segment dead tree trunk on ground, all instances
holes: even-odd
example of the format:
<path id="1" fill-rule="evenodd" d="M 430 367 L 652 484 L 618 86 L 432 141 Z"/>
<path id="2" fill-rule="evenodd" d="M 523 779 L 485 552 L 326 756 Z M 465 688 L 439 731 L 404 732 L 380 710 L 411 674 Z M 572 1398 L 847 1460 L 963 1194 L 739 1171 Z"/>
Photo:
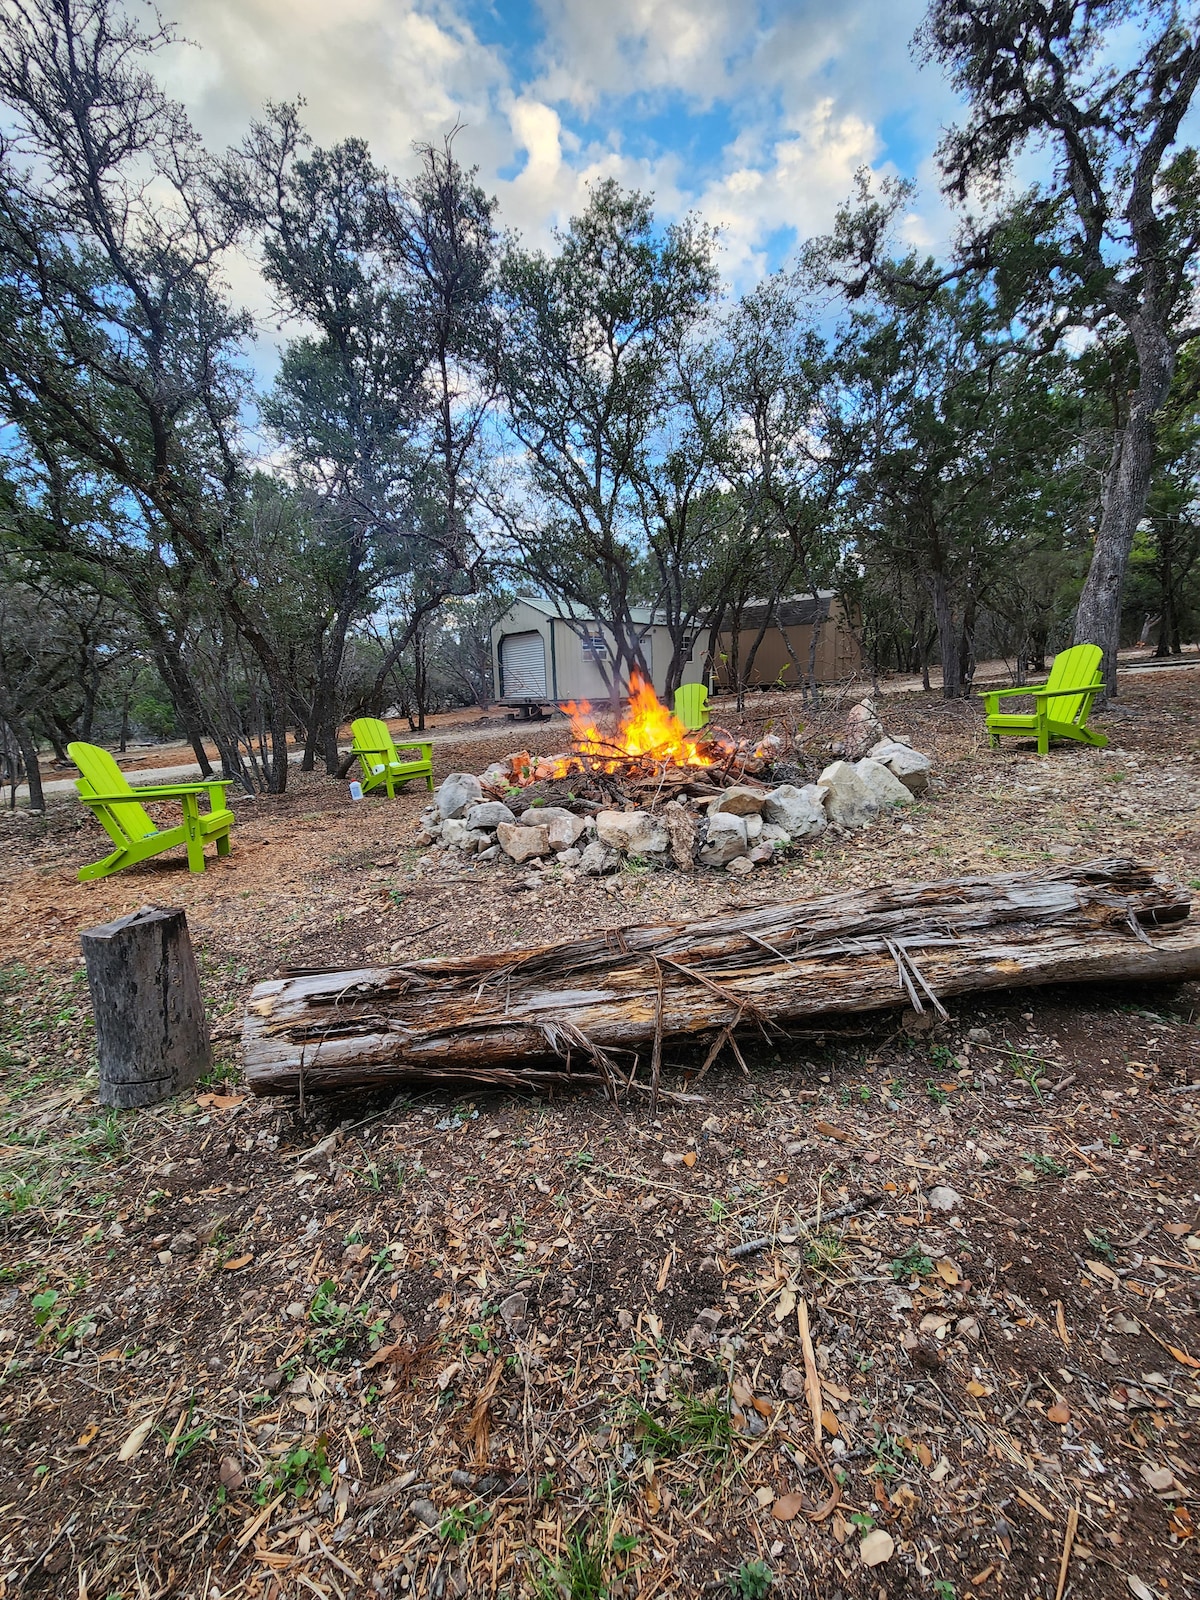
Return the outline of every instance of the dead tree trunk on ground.
<path id="1" fill-rule="evenodd" d="M 1187 922 L 1191 899 L 1129 861 L 1112 859 L 1047 872 L 903 884 L 767 905 L 692 923 L 631 927 L 538 948 L 340 972 L 298 970 L 254 987 L 243 1033 L 247 1079 L 255 1093 L 298 1093 L 373 1084 L 446 1081 L 533 1088 L 567 1080 L 602 1084 L 614 1096 L 631 1089 L 656 1094 L 663 1041 L 710 1039 L 710 1059 L 744 1027 L 785 1038 L 787 1022 L 913 1005 L 940 1008 L 939 999 L 967 991 L 1102 979 L 1176 980 L 1200 976 L 1200 924 Z M 651 1063 L 651 1082 L 636 1079 L 642 1061 Z"/>

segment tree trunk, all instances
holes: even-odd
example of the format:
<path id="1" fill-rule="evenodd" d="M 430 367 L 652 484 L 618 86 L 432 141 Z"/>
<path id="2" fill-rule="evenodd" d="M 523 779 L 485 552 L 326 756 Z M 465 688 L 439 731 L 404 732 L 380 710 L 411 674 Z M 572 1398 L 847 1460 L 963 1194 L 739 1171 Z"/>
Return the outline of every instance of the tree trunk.
<path id="1" fill-rule="evenodd" d="M 934 608 L 943 678 L 943 697 L 958 698 L 961 692 L 961 668 L 959 632 L 955 622 L 944 572 L 939 570 L 931 574 L 927 581 Z"/>
<path id="2" fill-rule="evenodd" d="M 125 1108 L 151 1106 L 194 1084 L 212 1065 L 211 1045 L 196 966 L 183 909 L 144 908 L 109 923 L 84 930 L 80 936 L 95 1017 L 101 1104 Z"/>
<path id="3" fill-rule="evenodd" d="M 255 986 L 248 1003 L 243 1036 L 248 1082 L 256 1093 L 293 1093 L 408 1080 L 487 1082 L 513 1086 L 566 1077 L 603 1084 L 613 1093 L 636 1076 L 639 1059 L 659 1060 L 664 1039 L 729 1038 L 739 1025 L 784 1035 L 787 1020 L 846 1014 L 939 1002 L 933 996 L 1055 982 L 1186 979 L 1200 975 L 1200 927 L 1188 920 L 1189 896 L 1162 886 L 1148 869 L 1116 859 L 1034 873 L 903 884 L 769 905 L 690 924 L 658 924 L 570 940 L 535 950 L 503 951 L 353 971 L 299 971 Z M 551 1063 L 550 1075 L 539 1080 L 539 1062 Z"/>
<path id="4" fill-rule="evenodd" d="M 23 719 L 15 718 L 10 714 L 6 714 L 5 719 L 8 723 L 20 752 L 29 790 L 29 806 L 31 810 L 45 811 L 45 802 L 36 743 L 30 729 Z"/>
<path id="5" fill-rule="evenodd" d="M 1140 320 L 1130 324 L 1138 359 L 1138 386 L 1132 398 L 1128 419 L 1118 438 L 1103 485 L 1101 519 L 1089 570 L 1077 605 L 1072 642 L 1092 642 L 1102 647 L 1105 693 L 1100 699 L 1115 698 L 1124 577 L 1137 528 L 1144 514 L 1154 465 L 1157 415 L 1168 397 L 1175 366 L 1175 348 L 1169 336 Z"/>

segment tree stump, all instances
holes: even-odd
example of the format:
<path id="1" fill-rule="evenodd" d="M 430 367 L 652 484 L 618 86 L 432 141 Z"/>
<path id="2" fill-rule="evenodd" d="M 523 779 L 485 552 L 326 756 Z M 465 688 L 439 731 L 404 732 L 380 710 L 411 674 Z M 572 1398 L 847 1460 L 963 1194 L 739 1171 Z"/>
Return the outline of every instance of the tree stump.
<path id="1" fill-rule="evenodd" d="M 194 1084 L 212 1065 L 211 1043 L 200 991 L 199 976 L 183 909 L 146 907 L 108 923 L 85 930 L 80 934 L 95 1018 L 102 1104 L 122 1108 L 151 1106 Z"/>

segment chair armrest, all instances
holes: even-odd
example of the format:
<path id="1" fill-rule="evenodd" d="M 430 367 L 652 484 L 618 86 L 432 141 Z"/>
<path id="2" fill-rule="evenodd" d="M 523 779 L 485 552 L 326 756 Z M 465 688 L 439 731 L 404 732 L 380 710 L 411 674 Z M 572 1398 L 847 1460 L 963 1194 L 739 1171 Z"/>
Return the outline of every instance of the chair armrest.
<path id="1" fill-rule="evenodd" d="M 1003 696 L 1033 695 L 1039 692 L 1038 686 L 1015 686 L 1013 687 L 984 691 L 986 699 L 997 699 Z"/>
<path id="2" fill-rule="evenodd" d="M 406 751 L 419 750 L 422 754 L 422 759 L 432 751 L 433 746 L 432 741 L 409 741 L 401 743 L 396 743 L 395 748 L 398 755 Z"/>
<path id="3" fill-rule="evenodd" d="M 211 779 L 193 783 L 184 783 L 173 785 L 162 785 L 140 786 L 135 790 L 135 795 L 150 796 L 169 797 L 195 793 L 203 793 L 215 788 L 224 788 L 233 785 L 237 780 L 221 780 Z"/>
<path id="4" fill-rule="evenodd" d="M 1071 689 L 1063 689 L 1051 691 L 1045 690 L 1034 691 L 1039 699 L 1062 697 L 1073 695 L 1093 695 L 1104 688 L 1104 684 L 1094 684 L 1084 687 L 1079 687 Z"/>
<path id="5" fill-rule="evenodd" d="M 212 789 L 229 787 L 236 780 L 216 780 L 211 784 L 206 783 L 172 786 L 145 786 L 128 793 L 111 795 L 103 794 L 80 795 L 80 798 L 90 802 L 115 803 L 139 803 L 147 799 L 159 799 L 204 794 Z"/>

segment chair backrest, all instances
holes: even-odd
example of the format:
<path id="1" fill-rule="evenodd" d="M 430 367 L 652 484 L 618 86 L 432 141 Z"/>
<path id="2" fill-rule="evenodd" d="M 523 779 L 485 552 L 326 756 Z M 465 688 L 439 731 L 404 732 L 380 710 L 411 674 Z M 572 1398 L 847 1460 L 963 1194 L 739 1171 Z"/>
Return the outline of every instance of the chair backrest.
<path id="1" fill-rule="evenodd" d="M 1100 681 L 1100 667 L 1104 653 L 1098 645 L 1088 643 L 1077 645 L 1060 652 L 1054 659 L 1046 686 L 1048 690 L 1090 689 Z M 1085 694 L 1081 692 L 1078 696 L 1065 696 L 1049 703 L 1048 715 L 1055 721 L 1074 722 L 1088 702 Z"/>
<path id="2" fill-rule="evenodd" d="M 93 796 L 107 794 L 133 794 L 133 789 L 110 753 L 99 747 L 83 742 L 73 742 L 68 745 L 68 754 L 82 775 L 76 782 L 77 791 L 84 801 L 91 803 Z M 103 811 L 109 833 L 115 825 L 118 833 L 131 840 L 138 840 L 157 831 L 155 823 L 140 804 L 124 803 L 114 806 L 92 805 L 97 814 Z"/>
<path id="3" fill-rule="evenodd" d="M 688 731 L 696 730 L 705 726 L 708 720 L 707 704 L 708 694 L 707 688 L 702 684 L 695 683 L 682 686 L 676 690 L 674 700 L 674 713 Z"/>
<path id="4" fill-rule="evenodd" d="M 390 732 L 385 722 L 377 718 L 360 718 L 352 722 L 351 729 L 354 746 L 357 751 L 369 751 L 375 755 L 375 764 L 397 761 L 395 746 Z M 364 760 L 365 767 L 372 764 Z"/>

